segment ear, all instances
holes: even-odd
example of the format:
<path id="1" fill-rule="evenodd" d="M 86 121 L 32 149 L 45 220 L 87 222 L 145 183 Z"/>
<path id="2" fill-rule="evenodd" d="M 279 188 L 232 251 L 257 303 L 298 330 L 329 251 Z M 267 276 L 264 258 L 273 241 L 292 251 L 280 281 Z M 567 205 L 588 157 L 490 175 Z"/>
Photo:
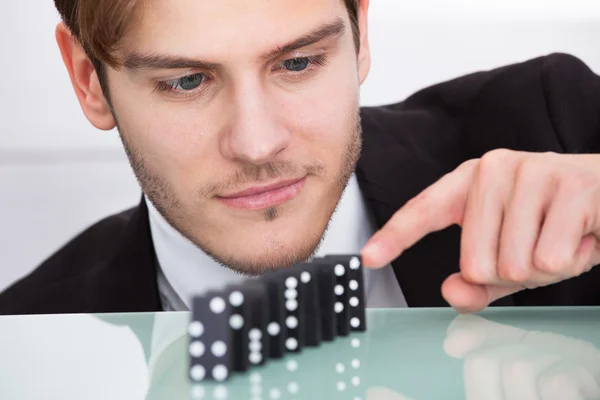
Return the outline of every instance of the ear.
<path id="1" fill-rule="evenodd" d="M 371 59 L 370 48 L 368 38 L 368 16 L 369 0 L 361 0 L 358 12 L 358 19 L 360 38 L 360 45 L 358 59 L 359 78 L 361 84 L 364 82 L 368 75 L 371 64 Z"/>
<path id="2" fill-rule="evenodd" d="M 59 23 L 56 29 L 56 39 L 65 65 L 69 74 L 72 85 L 81 107 L 88 120 L 97 128 L 103 130 L 112 130 L 115 126 L 115 122 L 108 103 L 103 95 L 98 77 L 93 65 L 83 48 L 80 44 L 77 39 L 73 37 L 69 29 L 63 23 Z"/>

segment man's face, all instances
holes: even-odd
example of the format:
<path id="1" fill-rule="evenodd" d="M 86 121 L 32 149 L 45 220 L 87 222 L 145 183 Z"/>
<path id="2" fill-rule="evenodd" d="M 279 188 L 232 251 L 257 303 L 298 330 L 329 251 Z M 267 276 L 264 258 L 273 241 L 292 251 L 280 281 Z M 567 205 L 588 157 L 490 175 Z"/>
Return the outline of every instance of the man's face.
<path id="1" fill-rule="evenodd" d="M 358 116 L 359 88 L 368 68 L 360 68 L 347 10 L 342 0 L 218 0 L 149 0 L 118 52 L 126 61 L 126 68 L 108 71 L 107 75 L 114 114 L 131 161 L 145 193 L 171 224 L 215 259 L 241 272 L 253 274 L 308 258 L 317 247 L 357 160 L 360 150 L 360 133 Z"/>

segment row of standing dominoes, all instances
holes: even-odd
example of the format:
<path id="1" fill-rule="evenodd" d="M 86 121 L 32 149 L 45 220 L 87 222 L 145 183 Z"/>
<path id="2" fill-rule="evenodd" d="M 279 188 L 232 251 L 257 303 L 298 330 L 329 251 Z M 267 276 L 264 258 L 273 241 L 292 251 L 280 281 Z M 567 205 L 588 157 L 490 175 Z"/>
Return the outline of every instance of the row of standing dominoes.
<path id="1" fill-rule="evenodd" d="M 317 347 L 322 342 L 332 341 L 338 336 L 347 336 L 353 331 L 366 331 L 362 262 L 359 255 L 333 255 L 318 258 L 283 269 L 267 273 L 256 279 L 249 279 L 241 284 L 227 286 L 222 290 L 208 292 L 193 299 L 192 316 L 189 326 L 190 379 L 195 382 L 210 381 L 224 382 L 234 373 L 245 373 L 253 366 L 263 365 L 270 359 L 279 359 L 290 353 L 299 353 L 305 347 Z"/>

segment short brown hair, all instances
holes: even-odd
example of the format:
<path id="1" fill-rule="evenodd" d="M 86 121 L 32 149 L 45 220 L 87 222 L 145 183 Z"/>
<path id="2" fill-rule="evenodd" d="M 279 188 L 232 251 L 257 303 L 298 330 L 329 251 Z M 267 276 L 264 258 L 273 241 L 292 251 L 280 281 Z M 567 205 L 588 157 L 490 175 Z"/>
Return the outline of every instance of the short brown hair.
<path id="1" fill-rule="evenodd" d="M 55 0 L 55 5 L 65 24 L 83 47 L 98 71 L 99 75 L 104 63 L 114 67 L 119 64 L 114 55 L 117 46 L 131 24 L 137 8 L 143 0 Z M 348 10 L 355 44 L 358 50 L 359 43 L 358 14 L 360 0 L 343 0 Z"/>

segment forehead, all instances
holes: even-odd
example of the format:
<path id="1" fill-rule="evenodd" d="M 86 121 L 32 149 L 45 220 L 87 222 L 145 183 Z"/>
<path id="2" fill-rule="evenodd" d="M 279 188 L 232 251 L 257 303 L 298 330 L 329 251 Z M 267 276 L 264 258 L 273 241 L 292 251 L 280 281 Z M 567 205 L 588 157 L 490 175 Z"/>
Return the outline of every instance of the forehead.
<path id="1" fill-rule="evenodd" d="M 123 50 L 134 49 L 138 51 L 151 53 L 180 54 L 206 56 L 213 57 L 250 56 L 262 51 L 269 50 L 337 18 L 342 18 L 346 21 L 348 17 L 346 8 L 343 0 L 145 0 L 134 24 L 123 42 Z"/>

